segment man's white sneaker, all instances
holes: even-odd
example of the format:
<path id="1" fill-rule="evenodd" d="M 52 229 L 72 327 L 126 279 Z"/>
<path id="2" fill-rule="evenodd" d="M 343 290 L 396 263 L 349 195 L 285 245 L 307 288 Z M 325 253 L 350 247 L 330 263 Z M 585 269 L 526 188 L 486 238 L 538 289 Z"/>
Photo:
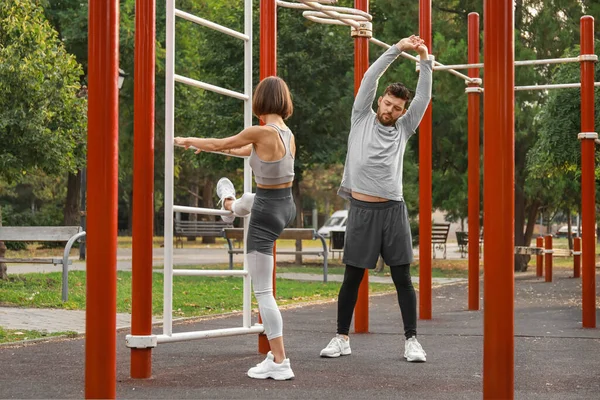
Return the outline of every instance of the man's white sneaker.
<path id="1" fill-rule="evenodd" d="M 286 380 L 293 379 L 295 376 L 290 365 L 290 360 L 286 358 L 281 364 L 275 363 L 273 354 L 269 351 L 265 360 L 248 370 L 247 375 L 252 378 L 259 379 L 266 379 L 271 378 L 275 380 Z"/>
<path id="2" fill-rule="evenodd" d="M 231 199 L 235 201 L 235 189 L 232 183 L 228 178 L 222 178 L 218 181 L 216 190 L 217 194 L 220 200 L 219 201 L 221 204 L 221 209 L 224 209 L 224 203 L 225 199 Z M 235 219 L 235 217 L 232 213 L 231 215 L 221 216 L 222 220 L 227 223 L 232 223 Z"/>
<path id="3" fill-rule="evenodd" d="M 351 349 L 349 344 L 349 340 L 344 339 L 341 335 L 336 335 L 322 351 L 321 349 L 320 356 L 325 357 L 333 358 L 338 357 L 342 355 L 351 355 Z"/>
<path id="4" fill-rule="evenodd" d="M 421 345 L 417 340 L 416 337 L 411 337 L 405 341 L 405 346 L 404 357 L 407 361 L 412 362 L 426 362 L 426 354 Z"/>

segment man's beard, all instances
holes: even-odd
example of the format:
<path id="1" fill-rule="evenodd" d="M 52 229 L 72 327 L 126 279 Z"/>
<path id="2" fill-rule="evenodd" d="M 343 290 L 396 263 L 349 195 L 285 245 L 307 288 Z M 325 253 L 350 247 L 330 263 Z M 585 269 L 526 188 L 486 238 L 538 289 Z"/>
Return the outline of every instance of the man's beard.
<path id="1" fill-rule="evenodd" d="M 377 117 L 380 123 L 385 126 L 393 126 L 399 118 L 393 119 L 393 118 L 391 114 L 384 114 L 378 110 L 377 115 Z"/>

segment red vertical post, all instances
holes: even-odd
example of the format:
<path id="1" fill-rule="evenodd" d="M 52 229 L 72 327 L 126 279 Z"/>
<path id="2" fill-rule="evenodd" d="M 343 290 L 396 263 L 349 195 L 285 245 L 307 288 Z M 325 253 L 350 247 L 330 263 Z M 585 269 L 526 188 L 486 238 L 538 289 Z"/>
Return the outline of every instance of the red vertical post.
<path id="1" fill-rule="evenodd" d="M 484 256 L 484 332 L 483 399 L 514 399 L 514 191 L 514 33 L 513 0 L 484 0 L 484 63 L 485 67 L 484 128 L 484 238 L 486 249 Z"/>
<path id="2" fill-rule="evenodd" d="M 581 64 L 581 150 L 581 154 L 582 220 L 582 323 L 584 328 L 596 328 L 596 316 L 595 247 L 595 221 L 596 217 L 595 204 L 595 139 L 598 135 L 594 131 L 594 72 L 595 66 L 593 60 L 582 59 Z M 594 19 L 590 16 L 583 16 L 580 21 L 581 56 L 594 55 Z"/>
<path id="3" fill-rule="evenodd" d="M 365 268 L 364 277 L 359 288 L 357 302 L 355 307 L 354 324 L 356 333 L 365 333 L 369 331 L 369 280 L 368 269 Z M 369 66 L 369 41 L 367 37 L 356 36 L 354 40 L 354 94 L 356 95 L 360 87 L 361 81 Z M 369 0 L 354 0 L 354 8 L 368 13 L 369 9 Z"/>
<path id="4" fill-rule="evenodd" d="M 118 120 L 119 2 L 115 0 L 89 0 L 88 51 L 89 64 L 88 69 L 88 173 L 87 230 L 86 299 L 85 398 L 116 398 L 116 282 L 118 155 Z"/>
<path id="5" fill-rule="evenodd" d="M 580 276 L 581 253 L 581 238 L 577 237 L 574 238 L 573 259 L 573 268 L 574 266 L 573 273 L 573 277 L 575 278 L 579 278 Z"/>
<path id="6" fill-rule="evenodd" d="M 552 235 L 546 235 L 545 238 L 545 282 L 552 282 L 553 276 L 553 255 L 552 250 L 553 246 L 552 239 Z"/>
<path id="7" fill-rule="evenodd" d="M 134 148 L 133 235 L 132 272 L 132 335 L 150 335 L 152 331 L 152 260 L 154 205 L 153 201 L 154 189 L 154 126 L 155 58 L 155 0 L 136 0 L 135 24 L 134 79 Z M 150 378 L 152 373 L 152 348 L 138 349 L 132 348 L 130 374 L 132 378 L 145 379 Z"/>
<path id="8" fill-rule="evenodd" d="M 259 72 L 259 79 L 262 80 L 268 77 L 277 75 L 277 5 L 276 0 L 260 0 L 260 42 L 259 55 L 260 59 Z M 258 352 L 264 354 L 271 350 L 266 335 L 263 333 L 258 335 Z M 276 243 L 273 247 L 273 295 L 276 296 Z M 262 321 L 259 314 L 259 322 Z"/>
<path id="9" fill-rule="evenodd" d="M 432 142 L 432 107 L 430 103 L 419 126 L 419 199 L 420 203 L 419 222 L 419 318 L 427 320 L 432 318 L 432 279 L 431 275 L 432 261 L 432 246 L 431 242 L 432 228 Z M 430 55 L 432 52 L 431 5 L 431 0 L 419 0 L 419 34 L 428 48 Z"/>
<path id="10" fill-rule="evenodd" d="M 468 232 L 468 310 L 479 310 L 479 235 L 480 227 L 479 223 L 480 207 L 480 97 L 480 91 L 469 91 L 468 96 Z M 471 12 L 468 16 L 468 60 L 469 64 L 479 63 L 480 54 L 479 49 L 479 15 Z M 479 78 L 479 68 L 470 68 L 467 75 L 472 78 Z M 467 86 L 473 88 L 479 88 L 479 84 L 471 83 Z"/>
<path id="11" fill-rule="evenodd" d="M 542 277 L 543 275 L 544 256 L 543 253 L 541 253 L 536 255 L 536 277 Z M 544 240 L 542 236 L 540 236 L 536 238 L 536 247 L 541 248 L 545 247 L 544 246 Z"/>

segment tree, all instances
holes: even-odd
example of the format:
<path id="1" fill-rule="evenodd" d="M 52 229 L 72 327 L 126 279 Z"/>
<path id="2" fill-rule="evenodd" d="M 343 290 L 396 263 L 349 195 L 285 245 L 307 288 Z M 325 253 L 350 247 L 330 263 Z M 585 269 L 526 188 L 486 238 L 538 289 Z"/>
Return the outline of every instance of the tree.
<path id="1" fill-rule="evenodd" d="M 36 2 L 32 0 L 15 0 L 0 4 L 0 90 L 0 178 L 9 182 L 18 182 L 27 174 L 37 169 L 49 174 L 56 174 L 75 170 L 77 161 L 76 147 L 85 137 L 85 101 L 76 95 L 79 88 L 78 80 L 81 70 L 74 57 L 68 54 Z M 0 258 L 4 255 L 4 246 L 0 246 Z M 5 279 L 5 264 L 1 275 Z"/>

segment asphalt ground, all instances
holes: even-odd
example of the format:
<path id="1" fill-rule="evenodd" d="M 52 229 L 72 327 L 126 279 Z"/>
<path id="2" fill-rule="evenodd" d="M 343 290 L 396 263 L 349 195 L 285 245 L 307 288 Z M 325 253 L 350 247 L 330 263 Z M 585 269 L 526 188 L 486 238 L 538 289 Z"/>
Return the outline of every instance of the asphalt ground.
<path id="1" fill-rule="evenodd" d="M 321 359 L 318 354 L 335 333 L 336 303 L 332 302 L 283 309 L 286 351 L 297 378 L 290 381 L 254 380 L 245 375 L 248 368 L 261 361 L 265 356 L 258 354 L 256 334 L 158 345 L 153 351 L 153 378 L 145 380 L 129 379 L 130 352 L 125 346 L 126 329 L 117 332 L 117 397 L 148 399 L 359 399 L 482 399 L 483 311 L 467 311 L 467 292 L 465 282 L 433 288 L 433 320 L 419 320 L 419 339 L 427 353 L 427 363 L 414 364 L 404 361 L 402 326 L 395 294 L 373 296 L 370 300 L 370 334 L 351 334 L 352 355 L 333 359 Z M 528 274 L 519 276 L 515 283 L 515 399 L 600 399 L 600 330 L 581 328 L 581 280 L 568 277 L 568 271 L 557 271 L 551 284 Z M 0 347 L 0 398 L 84 398 L 85 337 L 72 339 L 62 339 Z M 241 315 L 228 316 L 182 322 L 173 328 L 177 332 L 241 326 Z"/>

